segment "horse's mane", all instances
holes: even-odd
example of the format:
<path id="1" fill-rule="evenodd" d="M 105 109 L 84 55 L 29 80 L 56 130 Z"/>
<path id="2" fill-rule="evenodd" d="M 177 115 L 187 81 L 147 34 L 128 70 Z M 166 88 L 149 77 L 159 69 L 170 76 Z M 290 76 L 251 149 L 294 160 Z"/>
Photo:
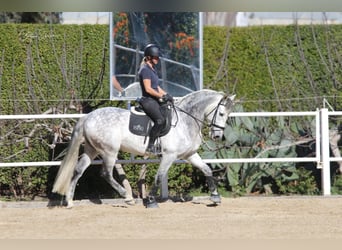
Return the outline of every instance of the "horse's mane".
<path id="1" fill-rule="evenodd" d="M 219 92 L 214 90 L 208 89 L 203 89 L 201 90 L 195 91 L 188 94 L 178 99 L 177 100 L 175 104 L 181 106 L 182 106 L 183 103 L 187 103 L 192 99 L 198 98 L 197 96 L 200 94 L 204 93 L 204 96 L 215 95 L 217 95 L 218 94 L 223 96 L 224 94 L 223 92 Z"/>

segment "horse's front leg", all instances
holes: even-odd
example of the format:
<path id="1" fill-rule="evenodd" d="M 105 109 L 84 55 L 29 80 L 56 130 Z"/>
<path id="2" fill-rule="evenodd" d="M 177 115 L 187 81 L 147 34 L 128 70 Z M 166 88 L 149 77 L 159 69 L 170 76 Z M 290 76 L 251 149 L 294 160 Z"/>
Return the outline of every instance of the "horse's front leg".
<path id="1" fill-rule="evenodd" d="M 144 200 L 142 201 L 146 200 L 147 196 L 146 191 L 146 184 L 145 184 L 147 169 L 147 165 L 145 164 L 144 163 L 141 167 L 139 174 L 138 180 L 137 183 L 139 195 L 140 198 Z M 144 160 L 147 160 L 149 158 L 148 156 L 144 156 Z"/>
<path id="2" fill-rule="evenodd" d="M 143 203 L 146 208 L 157 208 L 159 207 L 157 201 L 156 202 L 156 197 L 158 194 L 159 189 L 161 185 L 161 181 L 163 177 L 164 174 L 160 171 L 160 166 L 156 175 L 150 191 L 148 195 L 144 198 L 143 199 Z"/>
<path id="3" fill-rule="evenodd" d="M 158 205 L 155 197 L 156 197 L 161 186 L 162 180 L 164 180 L 165 179 L 169 169 L 176 158 L 176 157 L 177 156 L 168 154 L 169 155 L 163 155 L 161 162 L 156 175 L 155 180 L 148 195 L 144 201 L 144 205 L 148 208 L 158 208 Z"/>
<path id="4" fill-rule="evenodd" d="M 204 162 L 203 161 L 200 156 L 197 153 L 187 158 L 188 161 L 195 167 L 196 167 L 203 172 L 206 178 L 206 179 L 210 193 L 210 200 L 215 203 L 221 203 L 221 198 L 217 190 L 217 182 L 215 178 L 213 176 L 211 168 Z"/>

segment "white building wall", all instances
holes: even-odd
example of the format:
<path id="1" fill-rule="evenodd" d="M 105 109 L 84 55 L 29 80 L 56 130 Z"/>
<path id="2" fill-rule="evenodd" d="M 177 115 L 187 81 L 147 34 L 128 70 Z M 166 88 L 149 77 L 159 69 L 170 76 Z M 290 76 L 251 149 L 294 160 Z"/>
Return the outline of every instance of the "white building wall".
<path id="1" fill-rule="evenodd" d="M 109 12 L 63 12 L 62 17 L 63 19 L 62 24 L 109 24 Z"/>

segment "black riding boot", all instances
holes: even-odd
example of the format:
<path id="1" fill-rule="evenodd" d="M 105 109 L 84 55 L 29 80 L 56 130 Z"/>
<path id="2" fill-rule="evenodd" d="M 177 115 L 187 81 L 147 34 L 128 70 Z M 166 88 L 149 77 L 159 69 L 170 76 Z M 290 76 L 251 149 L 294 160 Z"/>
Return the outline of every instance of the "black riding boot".
<path id="1" fill-rule="evenodd" d="M 160 148 L 155 145 L 154 145 L 156 138 L 152 138 L 151 140 L 151 136 L 148 144 L 148 145 L 146 149 L 146 153 L 151 154 L 157 155 L 161 153 L 161 152 Z"/>
<path id="2" fill-rule="evenodd" d="M 149 138 L 149 142 L 145 153 L 157 155 L 161 153 L 161 148 L 154 145 L 156 140 L 160 134 L 160 132 L 163 128 L 164 126 L 165 120 L 158 120 L 152 128 L 150 132 Z"/>

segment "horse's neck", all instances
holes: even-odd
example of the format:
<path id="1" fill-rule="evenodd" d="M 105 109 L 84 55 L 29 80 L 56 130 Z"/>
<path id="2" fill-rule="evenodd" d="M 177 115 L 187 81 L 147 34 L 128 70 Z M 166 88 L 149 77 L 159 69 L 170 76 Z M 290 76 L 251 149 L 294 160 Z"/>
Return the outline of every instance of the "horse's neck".
<path id="1" fill-rule="evenodd" d="M 185 110 L 193 116 L 199 119 L 203 120 L 206 114 L 207 114 L 216 107 L 220 99 L 220 96 L 216 93 L 209 91 L 207 92 L 203 91 L 205 92 L 200 92 L 197 94 L 187 96 L 180 104 L 180 107 L 184 110 Z"/>

